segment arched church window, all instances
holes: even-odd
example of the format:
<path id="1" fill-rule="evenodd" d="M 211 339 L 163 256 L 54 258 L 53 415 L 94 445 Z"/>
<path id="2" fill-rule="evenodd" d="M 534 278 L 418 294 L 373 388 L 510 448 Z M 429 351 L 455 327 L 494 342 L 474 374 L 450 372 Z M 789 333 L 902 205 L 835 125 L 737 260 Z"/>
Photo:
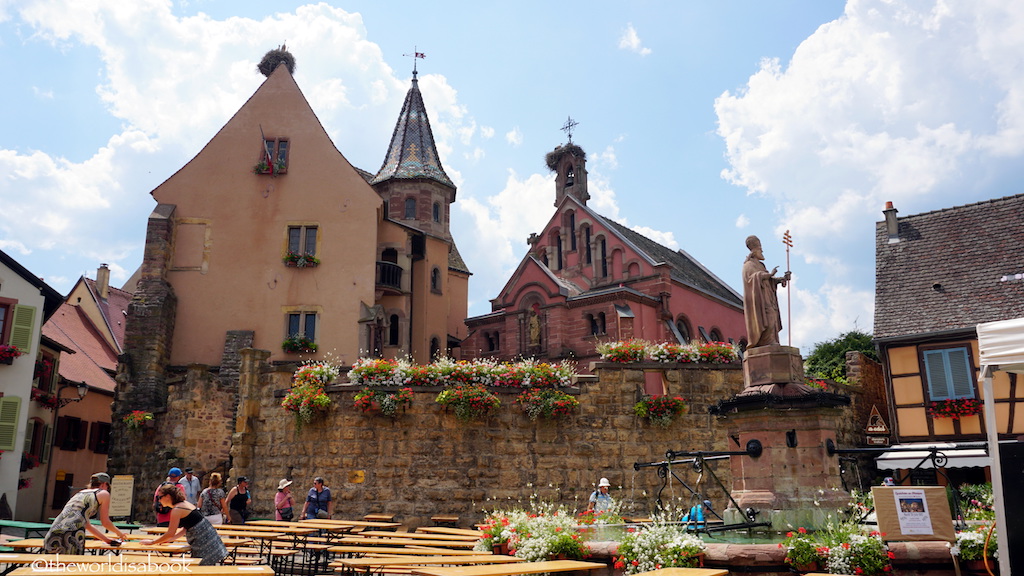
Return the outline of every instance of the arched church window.
<path id="1" fill-rule="evenodd" d="M 431 272 L 430 282 L 431 290 L 435 292 L 441 292 L 441 274 L 439 268 L 434 267 Z"/>
<path id="2" fill-rule="evenodd" d="M 430 343 L 430 360 L 436 360 L 440 358 L 441 351 L 439 339 L 436 337 L 432 337 Z"/>
<path id="3" fill-rule="evenodd" d="M 719 329 L 713 328 L 710 333 L 710 337 L 712 342 L 724 342 L 724 339 Z"/>
<path id="4" fill-rule="evenodd" d="M 591 229 L 589 226 L 585 226 L 583 230 L 584 234 L 584 239 L 585 261 L 586 264 L 592 264 L 591 241 Z"/>
<path id="5" fill-rule="evenodd" d="M 677 319 L 675 324 L 681 338 L 681 343 L 685 344 L 689 343 L 692 337 L 691 334 L 691 330 L 688 322 L 685 317 L 681 317 Z"/>
<path id="6" fill-rule="evenodd" d="M 388 334 L 388 346 L 397 346 L 399 343 L 399 316 L 396 314 L 392 314 L 389 319 Z"/>
<path id="7" fill-rule="evenodd" d="M 554 237 L 554 241 L 556 250 L 556 269 L 560 271 L 563 267 L 563 259 L 561 238 L 560 234 L 555 233 Z"/>

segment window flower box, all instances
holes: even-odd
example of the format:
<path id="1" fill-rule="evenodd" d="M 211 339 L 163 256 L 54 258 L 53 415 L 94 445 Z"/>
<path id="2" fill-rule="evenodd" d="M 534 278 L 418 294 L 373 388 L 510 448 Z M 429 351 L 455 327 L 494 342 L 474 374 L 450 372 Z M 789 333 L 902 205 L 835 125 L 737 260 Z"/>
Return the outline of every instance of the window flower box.
<path id="1" fill-rule="evenodd" d="M 982 405 L 980 401 L 974 398 L 960 398 L 956 399 L 949 399 L 933 402 L 930 405 L 927 410 L 929 415 L 935 418 L 959 419 L 970 416 L 980 414 L 982 410 Z"/>
<path id="2" fill-rule="evenodd" d="M 308 337 L 302 334 L 293 334 L 284 340 L 282 344 L 282 350 L 291 353 L 311 353 L 317 351 L 318 345 Z"/>
<path id="3" fill-rule="evenodd" d="M 300 253 L 292 251 L 288 251 L 286 255 L 281 259 L 286 266 L 299 268 L 314 267 L 320 265 L 320 260 L 312 254 L 304 253 Z"/>
<path id="4" fill-rule="evenodd" d="M 17 346 L 11 345 L 0 345 L 0 363 L 10 365 L 12 364 L 14 359 L 19 357 L 24 354 Z"/>
<path id="5" fill-rule="evenodd" d="M 412 404 L 413 392 L 411 388 L 402 388 L 395 392 L 388 392 L 367 387 L 354 395 L 354 407 L 367 414 L 378 412 L 383 415 L 395 418 L 400 410 L 404 410 Z"/>
<path id="6" fill-rule="evenodd" d="M 124 422 L 128 430 L 132 432 L 138 432 L 145 428 L 152 428 L 154 425 L 154 416 L 151 412 L 140 410 L 134 410 L 122 417 L 122 422 Z"/>
<path id="7" fill-rule="evenodd" d="M 253 168 L 253 173 L 258 175 L 265 174 L 273 176 L 279 174 L 283 174 L 287 172 L 287 165 L 284 159 L 277 159 L 272 165 L 267 162 L 266 159 L 261 159 Z"/>

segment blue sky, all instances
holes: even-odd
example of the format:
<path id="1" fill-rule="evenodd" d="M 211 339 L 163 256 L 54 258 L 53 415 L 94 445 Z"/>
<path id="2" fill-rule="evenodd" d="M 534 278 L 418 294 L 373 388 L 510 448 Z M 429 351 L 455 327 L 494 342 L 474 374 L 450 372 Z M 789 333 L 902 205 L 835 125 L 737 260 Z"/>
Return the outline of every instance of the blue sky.
<path id="1" fill-rule="evenodd" d="M 1018 193 L 1024 167 L 1024 5 L 1008 1 L 957 3 L 893 0 L 551 2 L 345 2 L 321 3 L 203 0 L 113 3 L 97 0 L 0 1 L 0 47 L 9 80 L 0 98 L 6 117 L 0 145 L 0 247 L 63 293 L 106 261 L 115 284 L 123 283 L 141 262 L 146 219 L 155 204 L 148 193 L 196 154 L 264 80 L 254 67 L 264 53 L 285 41 L 297 60 L 296 80 L 340 151 L 356 166 L 374 172 L 379 168 L 410 80 L 414 49 L 428 56 L 419 62 L 420 82 L 445 168 L 460 188 L 452 213 L 452 232 L 471 271 L 470 314 L 482 314 L 525 253 L 527 235 L 538 232 L 553 212 L 554 186 L 542 157 L 566 138 L 559 129 L 569 116 L 579 122 L 573 140 L 587 150 L 593 208 L 671 247 L 686 250 L 738 291 L 745 236 L 760 235 L 769 267 L 785 268 L 784 230 L 793 233 L 792 343 L 804 349 L 854 327 L 870 331 L 873 323 L 874 227 L 887 200 L 906 215 Z"/>

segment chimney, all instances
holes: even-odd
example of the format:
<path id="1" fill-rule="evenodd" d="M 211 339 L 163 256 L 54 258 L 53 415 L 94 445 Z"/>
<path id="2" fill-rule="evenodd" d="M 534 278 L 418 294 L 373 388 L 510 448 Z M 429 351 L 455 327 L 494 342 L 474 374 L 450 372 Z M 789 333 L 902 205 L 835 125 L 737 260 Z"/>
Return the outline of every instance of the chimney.
<path id="1" fill-rule="evenodd" d="M 883 212 L 886 224 L 886 230 L 888 234 L 888 244 L 899 243 L 898 224 L 896 215 L 898 211 L 894 207 L 892 201 L 887 201 L 885 210 Z"/>
<path id="2" fill-rule="evenodd" d="M 101 263 L 97 271 L 96 286 L 100 298 L 104 300 L 108 299 L 109 295 L 109 286 L 110 272 L 107 263 Z"/>

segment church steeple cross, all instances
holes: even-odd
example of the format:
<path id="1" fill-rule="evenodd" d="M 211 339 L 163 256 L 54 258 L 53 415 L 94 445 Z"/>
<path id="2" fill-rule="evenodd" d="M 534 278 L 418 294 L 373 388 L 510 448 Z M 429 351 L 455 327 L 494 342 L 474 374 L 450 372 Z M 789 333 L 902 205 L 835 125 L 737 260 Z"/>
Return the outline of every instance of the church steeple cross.
<path id="1" fill-rule="evenodd" d="M 567 133 L 568 141 L 571 145 L 572 141 L 572 136 L 573 130 L 579 123 L 575 121 L 569 116 L 566 122 L 561 129 L 563 131 Z"/>

